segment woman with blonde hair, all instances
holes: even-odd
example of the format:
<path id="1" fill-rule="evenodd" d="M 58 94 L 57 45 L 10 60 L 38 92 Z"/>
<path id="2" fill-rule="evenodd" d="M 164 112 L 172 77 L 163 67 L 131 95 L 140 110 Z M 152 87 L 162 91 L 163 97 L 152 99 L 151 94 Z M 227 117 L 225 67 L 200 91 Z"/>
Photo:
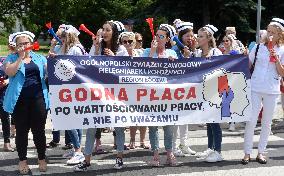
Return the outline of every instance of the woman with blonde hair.
<path id="1" fill-rule="evenodd" d="M 261 164 L 266 164 L 267 160 L 264 154 L 268 142 L 268 138 L 270 134 L 272 118 L 275 110 L 276 105 L 276 101 L 279 96 L 280 92 L 280 81 L 284 74 L 284 48 L 283 44 L 284 40 L 284 20 L 279 18 L 273 18 L 269 25 L 267 27 L 267 36 L 264 43 L 260 43 L 253 48 L 249 55 L 250 64 L 254 69 L 251 78 L 251 86 L 252 116 L 250 120 L 246 124 L 244 138 L 244 151 L 245 155 L 241 162 L 245 165 L 249 163 L 251 157 L 253 146 L 253 141 L 254 131 L 257 121 L 258 115 L 263 105 L 263 114 L 262 119 L 260 136 L 258 146 L 258 154 L 255 160 Z"/>
<path id="2" fill-rule="evenodd" d="M 141 55 L 143 52 L 143 50 L 141 54 L 141 48 L 137 49 L 136 50 L 137 43 L 136 38 L 138 33 L 128 32 L 122 32 L 119 37 L 119 43 L 125 47 L 130 57 L 141 57 Z M 149 149 L 149 148 L 146 144 L 145 146 L 145 141 L 146 131 L 147 127 L 143 126 L 138 126 L 140 127 L 135 126 L 131 126 L 130 129 L 130 139 L 129 148 L 131 149 L 135 149 L 136 147 L 135 142 L 135 138 L 137 129 L 139 129 L 140 133 L 140 147 L 144 149 Z M 140 36 L 139 36 L 137 37 L 142 37 Z M 141 35 L 140 33 L 139 35 Z M 142 41 L 142 38 L 141 39 Z"/>
<path id="3" fill-rule="evenodd" d="M 54 37 L 51 41 L 50 48 L 48 55 L 48 56 L 52 57 L 59 54 L 63 54 L 62 51 L 62 49 L 65 38 L 61 38 L 62 34 L 66 27 L 66 25 L 65 24 L 61 24 L 58 28 L 56 34 L 61 40 L 62 44 L 59 44 L 57 40 Z M 60 141 L 60 131 L 52 131 L 52 136 L 53 136 L 51 141 L 45 146 L 48 148 L 53 148 L 58 146 Z M 71 141 L 68 133 L 66 129 L 65 132 L 65 146 L 64 146 L 61 148 L 65 150 L 70 149 L 74 148 L 73 147 L 73 144 L 72 146 Z"/>
<path id="4" fill-rule="evenodd" d="M 201 153 L 198 153 L 196 157 L 204 159 L 208 162 L 218 162 L 223 160 L 222 154 L 221 154 L 222 132 L 221 128 L 219 123 L 207 123 L 208 148 L 208 149 Z M 218 31 L 218 30 L 215 26 L 208 24 L 198 30 L 198 36 L 197 41 L 200 48 L 200 49 L 196 50 L 195 55 L 196 57 L 200 57 L 209 58 L 213 56 L 217 56 L 222 55 L 222 53 L 216 46 L 214 35 L 214 33 Z"/>
<path id="5" fill-rule="evenodd" d="M 230 34 L 223 37 L 223 43 L 224 47 L 223 50 L 223 54 L 228 55 L 240 54 L 240 49 L 237 43 L 236 42 L 236 37 L 232 34 Z"/>
<path id="6" fill-rule="evenodd" d="M 216 31 L 217 33 L 218 29 L 214 26 L 209 24 L 203 27 L 198 30 L 198 37 L 197 39 L 198 45 L 200 49 L 198 49 L 196 50 L 194 55 L 197 57 L 202 57 L 209 58 L 207 57 L 222 55 L 222 53 L 216 46 L 216 42 L 214 36 L 213 36 Z"/>
<path id="7" fill-rule="evenodd" d="M 74 26 L 70 25 L 63 25 L 63 30 L 61 34 L 61 39 L 63 44 L 57 52 L 56 54 L 65 55 L 73 55 L 78 56 L 87 54 L 79 40 L 78 36 L 80 33 Z M 71 165 L 78 164 L 83 161 L 84 161 L 84 156 L 81 150 L 82 129 L 74 129 L 70 130 L 67 130 L 69 136 L 72 143 L 75 149 L 71 149 L 64 154 L 63 157 L 70 158 L 67 162 L 67 165 Z M 55 55 L 55 53 L 50 53 L 51 55 Z"/>

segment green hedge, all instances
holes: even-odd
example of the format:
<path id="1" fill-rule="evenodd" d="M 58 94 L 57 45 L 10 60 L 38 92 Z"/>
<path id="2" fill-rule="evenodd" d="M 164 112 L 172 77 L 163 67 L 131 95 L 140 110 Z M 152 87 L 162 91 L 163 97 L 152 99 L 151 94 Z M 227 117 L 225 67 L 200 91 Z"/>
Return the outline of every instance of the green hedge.
<path id="1" fill-rule="evenodd" d="M 0 45 L 7 45 L 8 43 L 8 39 L 9 33 L 5 32 L 1 31 L 3 32 L 0 32 Z"/>

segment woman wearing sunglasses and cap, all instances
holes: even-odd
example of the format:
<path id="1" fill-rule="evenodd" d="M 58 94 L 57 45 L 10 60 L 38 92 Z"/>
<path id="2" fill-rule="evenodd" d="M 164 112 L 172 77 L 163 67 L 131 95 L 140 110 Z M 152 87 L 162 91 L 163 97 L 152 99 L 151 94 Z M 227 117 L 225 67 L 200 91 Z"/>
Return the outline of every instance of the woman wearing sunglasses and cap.
<path id="1" fill-rule="evenodd" d="M 141 57 L 141 48 L 136 50 L 137 42 L 136 38 L 138 33 L 128 32 L 124 32 L 120 34 L 119 39 L 120 44 L 124 46 L 126 49 L 130 57 Z M 137 129 L 141 130 L 140 131 L 140 147 L 144 149 L 149 149 L 149 148 L 146 144 L 145 146 L 145 141 L 146 131 L 147 127 L 143 126 L 138 127 L 136 126 L 131 126 L 130 129 L 130 141 L 129 148 L 131 149 L 135 149 L 136 147 L 135 142 L 135 138 Z M 138 36 L 138 40 L 139 38 L 142 42 L 142 36 Z M 140 33 L 139 35 L 141 35 Z"/>
<path id="2" fill-rule="evenodd" d="M 157 31 L 155 39 L 153 40 L 151 44 L 151 48 L 146 48 L 143 54 L 143 57 L 162 58 L 167 58 L 171 60 L 173 60 L 177 59 L 177 56 L 174 50 L 168 49 L 166 49 L 166 44 L 169 43 L 171 37 L 172 37 L 176 34 L 174 27 L 167 24 L 162 24 Z M 160 166 L 159 149 L 159 141 L 158 126 L 149 126 L 149 136 L 151 147 L 152 150 L 154 155 L 153 158 L 148 164 L 155 167 Z M 173 126 L 171 125 L 165 125 L 167 126 L 163 126 L 164 134 L 164 144 L 167 154 L 167 159 L 166 164 L 172 166 L 176 165 L 176 159 L 172 151 L 173 128 Z"/>

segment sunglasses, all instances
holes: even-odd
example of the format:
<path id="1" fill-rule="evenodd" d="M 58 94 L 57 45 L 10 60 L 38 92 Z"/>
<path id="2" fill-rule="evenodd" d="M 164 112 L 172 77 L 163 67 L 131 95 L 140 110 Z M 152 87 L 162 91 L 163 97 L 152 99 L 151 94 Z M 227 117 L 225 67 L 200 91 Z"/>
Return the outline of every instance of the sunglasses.
<path id="1" fill-rule="evenodd" d="M 17 46 L 21 46 L 19 47 L 24 46 L 31 43 L 29 42 L 21 42 L 23 43 L 18 43 Z"/>
<path id="2" fill-rule="evenodd" d="M 223 40 L 223 42 L 229 42 L 229 40 Z"/>
<path id="3" fill-rule="evenodd" d="M 133 40 L 125 40 L 124 39 L 123 44 L 132 44 L 133 42 Z"/>
<path id="4" fill-rule="evenodd" d="M 160 39 L 161 39 L 161 40 L 165 38 L 165 36 L 160 34 L 161 35 L 157 34 L 156 36 Z"/>
<path id="5" fill-rule="evenodd" d="M 142 40 L 135 40 L 139 43 L 142 43 L 144 41 Z"/>

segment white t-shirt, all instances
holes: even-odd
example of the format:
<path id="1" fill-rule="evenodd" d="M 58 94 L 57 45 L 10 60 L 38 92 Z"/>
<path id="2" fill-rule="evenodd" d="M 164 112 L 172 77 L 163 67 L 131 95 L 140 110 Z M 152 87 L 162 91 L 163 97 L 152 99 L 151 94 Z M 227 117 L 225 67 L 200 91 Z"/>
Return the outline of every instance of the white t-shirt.
<path id="1" fill-rule="evenodd" d="M 66 54 L 67 55 L 85 55 L 86 53 L 83 46 L 81 44 L 77 44 L 75 45 L 70 48 Z"/>
<path id="2" fill-rule="evenodd" d="M 271 62 L 270 61 L 270 54 L 267 48 L 264 44 L 260 44 L 259 47 L 257 54 L 257 59 L 255 65 L 254 71 L 251 77 L 251 87 L 252 91 L 261 93 L 272 94 L 280 94 L 280 80 L 281 78 L 277 72 L 275 63 Z M 274 45 L 274 50 L 275 50 L 280 59 L 281 64 L 284 65 L 284 46 L 279 47 L 275 46 Z M 255 45 L 249 54 L 249 59 L 251 63 L 253 63 L 255 58 L 256 46 L 258 45 Z"/>
<path id="3" fill-rule="evenodd" d="M 218 56 L 222 55 L 222 52 L 217 48 L 211 48 L 209 52 L 209 56 L 211 57 L 212 56 Z M 202 55 L 202 50 L 200 49 L 196 49 L 194 53 L 195 57 L 201 57 Z"/>
<path id="4" fill-rule="evenodd" d="M 126 49 L 123 45 L 120 45 L 118 48 L 117 53 L 116 51 L 116 56 L 129 56 L 129 55 Z M 93 44 L 92 46 L 89 53 L 90 56 L 95 56 L 96 48 Z M 101 48 L 99 51 L 99 55 L 101 55 Z"/>

